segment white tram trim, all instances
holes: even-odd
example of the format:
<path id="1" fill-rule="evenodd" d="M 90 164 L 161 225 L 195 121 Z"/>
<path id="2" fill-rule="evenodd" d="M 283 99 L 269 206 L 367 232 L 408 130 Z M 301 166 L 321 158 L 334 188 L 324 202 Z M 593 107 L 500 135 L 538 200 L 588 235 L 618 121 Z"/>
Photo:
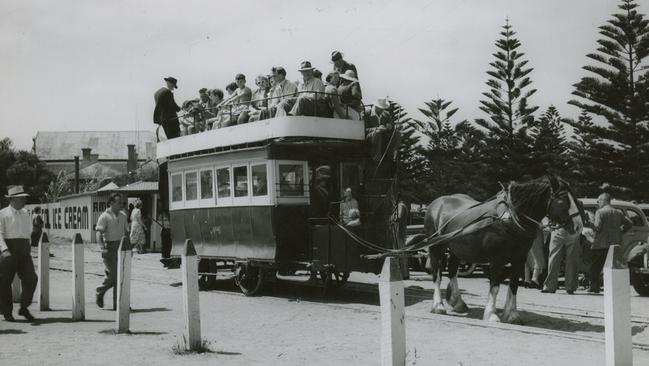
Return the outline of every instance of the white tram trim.
<path id="1" fill-rule="evenodd" d="M 286 116 L 206 131 L 195 134 L 183 136 L 158 143 L 157 148 L 157 159 L 199 151 L 249 143 L 259 142 L 282 137 L 306 137 L 339 139 L 364 141 L 365 135 L 364 122 L 355 120 L 302 116 Z"/>

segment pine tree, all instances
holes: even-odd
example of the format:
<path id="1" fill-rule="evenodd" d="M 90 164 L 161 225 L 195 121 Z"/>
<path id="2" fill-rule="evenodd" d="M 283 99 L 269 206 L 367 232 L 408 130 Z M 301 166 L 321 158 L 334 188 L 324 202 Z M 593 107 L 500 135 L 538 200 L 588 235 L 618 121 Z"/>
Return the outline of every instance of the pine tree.
<path id="1" fill-rule="evenodd" d="M 603 181 L 608 181 L 611 177 L 606 175 L 607 173 L 600 168 L 605 165 L 601 153 L 608 145 L 598 147 L 597 136 L 590 132 L 594 124 L 592 118 L 587 111 L 583 110 L 577 121 L 570 121 L 574 132 L 572 140 L 567 143 L 571 159 L 569 163 L 570 167 L 567 176 L 571 181 L 574 190 L 578 195 L 588 197 L 596 196 L 600 193 L 598 187 Z"/>
<path id="2" fill-rule="evenodd" d="M 596 52 L 587 55 L 595 64 L 582 67 L 591 74 L 582 78 L 574 87 L 573 95 L 579 97 L 569 102 L 592 115 L 599 117 L 596 124 L 588 125 L 579 125 L 573 121 L 569 124 L 593 135 L 597 143 L 592 146 L 591 153 L 598 157 L 598 162 L 603 165 L 593 171 L 607 172 L 606 176 L 591 176 L 584 179 L 602 182 L 610 177 L 610 184 L 631 190 L 632 196 L 626 198 L 649 199 L 649 103 L 649 66 L 647 61 L 649 54 L 649 21 L 644 19 L 644 15 L 637 12 L 638 5 L 632 0 L 622 0 L 619 6 L 621 13 L 612 15 L 608 23 L 599 27 L 599 34 L 603 37 L 598 41 L 599 47 Z"/>
<path id="3" fill-rule="evenodd" d="M 489 120 L 477 118 L 476 123 L 487 131 L 487 142 L 488 148 L 485 152 L 487 161 L 494 169 L 490 171 L 492 189 L 498 188 L 497 181 L 507 181 L 511 179 L 518 179 L 529 167 L 528 157 L 530 140 L 526 130 L 534 120 L 533 114 L 539 107 L 529 105 L 528 99 L 537 91 L 531 87 L 532 82 L 529 76 L 533 69 L 527 66 L 528 61 L 523 59 L 524 53 L 519 51 L 521 44 L 511 26 L 508 19 L 501 33 L 502 38 L 498 39 L 495 44 L 498 49 L 493 55 L 496 59 L 490 63 L 491 69 L 487 73 L 490 77 L 486 83 L 490 90 L 482 94 L 488 99 L 480 101 L 481 105 L 480 109 L 489 116 Z"/>
<path id="4" fill-rule="evenodd" d="M 541 117 L 532 124 L 531 135 L 532 141 L 531 166 L 532 170 L 531 175 L 538 176 L 544 174 L 547 167 L 560 174 L 568 168 L 567 162 L 567 143 L 564 129 L 562 124 L 561 117 L 557 109 L 551 105 Z"/>

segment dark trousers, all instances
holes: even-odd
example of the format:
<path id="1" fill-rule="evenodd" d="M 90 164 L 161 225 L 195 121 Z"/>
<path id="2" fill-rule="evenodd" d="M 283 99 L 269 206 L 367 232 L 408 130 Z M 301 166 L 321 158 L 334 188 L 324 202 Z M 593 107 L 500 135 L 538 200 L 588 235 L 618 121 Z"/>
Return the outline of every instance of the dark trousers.
<path id="1" fill-rule="evenodd" d="M 600 290 L 600 276 L 607 257 L 608 249 L 593 249 L 591 252 L 592 257 L 592 261 L 589 273 L 590 285 L 590 289 L 595 290 Z"/>
<path id="2" fill-rule="evenodd" d="M 114 287 L 116 283 L 117 269 L 118 250 L 120 242 L 118 241 L 110 241 L 105 244 L 102 254 L 103 261 L 105 268 L 105 277 L 103 282 L 100 286 L 96 288 L 96 293 L 98 297 L 103 297 L 106 292 L 110 289 Z"/>
<path id="3" fill-rule="evenodd" d="M 10 314 L 13 310 L 12 282 L 15 275 L 17 274 L 21 281 L 22 290 L 21 299 L 21 308 L 26 308 L 31 304 L 38 280 L 34 267 L 30 251 L 30 241 L 27 239 L 5 239 L 10 255 L 5 254 L 0 257 L 0 310 L 4 314 Z"/>
<path id="4" fill-rule="evenodd" d="M 31 235 L 31 246 L 36 247 L 38 246 L 42 232 L 43 231 L 33 231 Z"/>
<path id="5" fill-rule="evenodd" d="M 173 121 L 169 121 L 165 122 L 162 124 L 165 134 L 168 140 L 169 139 L 175 138 L 180 136 L 180 131 L 178 119 Z"/>

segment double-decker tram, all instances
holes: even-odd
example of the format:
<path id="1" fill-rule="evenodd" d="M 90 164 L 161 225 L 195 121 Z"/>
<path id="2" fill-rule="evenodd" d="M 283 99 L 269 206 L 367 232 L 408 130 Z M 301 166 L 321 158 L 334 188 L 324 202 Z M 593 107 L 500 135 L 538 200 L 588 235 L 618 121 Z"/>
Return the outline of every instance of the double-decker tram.
<path id="1" fill-rule="evenodd" d="M 392 162 L 380 164 L 371 159 L 366 140 L 364 121 L 310 116 L 284 116 L 205 131 L 160 142 L 157 147 L 158 160 L 162 163 L 160 186 L 168 193 L 167 201 L 171 223 L 172 257 L 180 256 L 186 239 L 191 239 L 201 260 L 198 270 L 204 275 L 213 275 L 222 270 L 234 271 L 236 283 L 246 295 L 254 295 L 268 278 L 289 276 L 297 271 L 307 271 L 311 278 L 332 286 L 344 284 L 351 271 L 378 272 L 381 264 L 376 260 L 363 259 L 360 255 L 376 253 L 362 242 L 388 248 L 393 248 L 394 238 L 390 223 L 395 203 L 394 166 Z M 347 231 L 339 223 L 339 207 L 345 188 L 351 188 L 359 207 L 361 225 Z M 348 235 L 352 231 L 359 237 Z"/>

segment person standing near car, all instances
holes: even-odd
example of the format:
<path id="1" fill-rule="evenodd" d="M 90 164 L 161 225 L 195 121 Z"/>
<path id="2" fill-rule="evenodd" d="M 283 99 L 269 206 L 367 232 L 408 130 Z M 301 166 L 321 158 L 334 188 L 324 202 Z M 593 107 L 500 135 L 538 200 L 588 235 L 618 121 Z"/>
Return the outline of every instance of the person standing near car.
<path id="1" fill-rule="evenodd" d="M 611 206 L 611 196 L 607 193 L 602 193 L 598 198 L 598 204 L 599 208 L 596 212 L 592 227 L 595 233 L 594 241 L 591 247 L 592 251 L 592 263 L 590 269 L 590 284 L 589 293 L 598 293 L 601 291 L 599 277 L 605 262 L 609 246 L 622 244 L 622 235 L 632 228 L 633 222 L 620 211 Z"/>
<path id="2" fill-rule="evenodd" d="M 109 196 L 108 203 L 109 207 L 100 215 L 96 226 L 97 236 L 97 242 L 101 245 L 103 262 L 105 267 L 105 277 L 103 282 L 96 290 L 96 303 L 98 307 L 103 308 L 104 304 L 103 298 L 105 293 L 111 288 L 115 286 L 117 273 L 117 259 L 120 242 L 123 236 L 129 236 L 127 217 L 124 209 L 124 201 L 120 194 L 114 193 Z"/>
<path id="3" fill-rule="evenodd" d="M 560 265 L 562 258 L 561 254 L 562 248 L 565 248 L 565 289 L 568 294 L 572 295 L 576 291 L 578 284 L 579 263 L 580 255 L 580 247 L 579 247 L 581 232 L 583 228 L 581 220 L 571 221 L 564 225 L 556 225 L 552 226 L 549 248 L 548 273 L 543 285 L 542 293 L 555 293 L 558 286 L 558 274 Z"/>

